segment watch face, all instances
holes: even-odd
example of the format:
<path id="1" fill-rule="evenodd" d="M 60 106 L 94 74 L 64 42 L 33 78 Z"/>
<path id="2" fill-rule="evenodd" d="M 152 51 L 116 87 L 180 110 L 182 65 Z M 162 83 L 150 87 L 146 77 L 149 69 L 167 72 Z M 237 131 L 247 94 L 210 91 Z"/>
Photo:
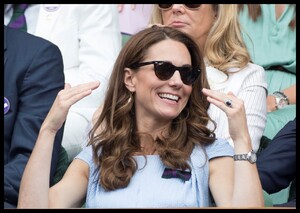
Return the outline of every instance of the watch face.
<path id="1" fill-rule="evenodd" d="M 250 156 L 249 160 L 251 163 L 255 163 L 257 159 L 257 157 L 255 153 L 252 153 Z"/>
<path id="2" fill-rule="evenodd" d="M 281 98 L 278 103 L 278 106 L 276 106 L 280 109 L 287 105 L 287 104 L 286 100 Z"/>

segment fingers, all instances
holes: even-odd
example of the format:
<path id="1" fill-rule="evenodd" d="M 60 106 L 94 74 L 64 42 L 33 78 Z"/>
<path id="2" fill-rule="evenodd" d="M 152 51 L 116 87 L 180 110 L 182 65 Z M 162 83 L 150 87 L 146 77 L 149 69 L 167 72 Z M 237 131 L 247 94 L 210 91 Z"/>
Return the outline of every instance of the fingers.
<path id="1" fill-rule="evenodd" d="M 122 12 L 124 8 L 124 4 L 118 4 L 118 12 L 121 13 Z M 136 4 L 131 4 L 131 10 L 135 10 L 136 6 Z"/>
<path id="2" fill-rule="evenodd" d="M 123 11 L 124 5 L 125 4 L 118 4 L 118 11 L 119 13 Z"/>
<path id="3" fill-rule="evenodd" d="M 136 6 L 136 4 L 131 4 L 131 9 L 134 10 L 135 10 Z"/>
<path id="4" fill-rule="evenodd" d="M 225 112 L 227 116 L 228 120 L 229 133 L 234 142 L 236 140 L 241 140 L 249 136 L 246 115 L 243 100 L 240 99 L 235 96 L 232 92 L 228 92 L 227 94 L 220 92 L 204 88 L 202 91 L 204 95 L 206 95 L 209 102 L 215 105 Z"/>
<path id="5" fill-rule="evenodd" d="M 207 96 L 207 100 L 211 103 L 215 105 L 221 109 L 226 113 L 228 113 L 231 107 L 232 109 L 236 103 L 237 104 L 238 104 L 238 100 L 232 92 L 230 92 L 227 94 L 216 91 L 203 88 L 202 92 Z"/>
<path id="6" fill-rule="evenodd" d="M 74 104 L 83 98 L 90 94 L 91 94 L 92 90 L 93 90 L 99 87 L 100 83 L 99 81 L 94 81 L 96 82 L 91 82 L 82 84 L 72 87 L 67 82 L 65 85 L 65 89 L 60 91 L 57 98 L 59 103 L 60 107 L 68 109 L 69 108 Z"/>
<path id="7" fill-rule="evenodd" d="M 61 127 L 63 123 L 66 119 L 68 112 L 71 106 L 78 101 L 90 94 L 91 94 L 92 90 L 93 90 L 99 87 L 100 83 L 101 82 L 97 81 L 78 85 L 73 87 L 72 88 L 70 84 L 66 83 L 64 89 L 59 92 L 46 118 L 43 124 L 43 128 L 51 130 L 53 132 L 57 132 Z"/>

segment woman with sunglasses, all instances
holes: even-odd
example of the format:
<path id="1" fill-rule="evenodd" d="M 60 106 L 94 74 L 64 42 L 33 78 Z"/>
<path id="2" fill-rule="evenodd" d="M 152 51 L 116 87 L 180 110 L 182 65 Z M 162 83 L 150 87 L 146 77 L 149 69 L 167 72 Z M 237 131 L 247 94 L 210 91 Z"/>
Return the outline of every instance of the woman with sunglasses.
<path id="1" fill-rule="evenodd" d="M 72 162 L 61 181 L 49 189 L 50 160 L 55 134 L 64 121 L 71 105 L 88 95 L 100 85 L 97 81 L 73 87 L 67 86 L 60 92 L 43 124 L 34 149 L 24 172 L 20 189 L 19 208 L 65 208 L 80 207 L 85 203 L 86 208 L 186 208 L 207 207 L 212 205 L 211 193 L 216 204 L 222 207 L 263 206 L 262 191 L 255 163 L 239 158 L 240 154 L 246 153 L 252 149 L 242 102 L 231 93 L 227 94 L 209 90 L 204 63 L 196 43 L 185 34 L 173 28 L 153 26 L 132 36 L 122 49 L 114 66 L 101 114 L 91 130 L 88 145 Z M 228 115 L 230 133 L 236 145 L 234 150 L 227 141 L 215 138 L 214 133 L 205 126 L 211 120 L 207 112 L 210 103 L 215 104 Z M 232 100 L 230 106 L 225 104 L 226 100 Z"/>
<path id="2" fill-rule="evenodd" d="M 151 19 L 151 24 L 161 24 L 175 28 L 188 34 L 195 40 L 204 56 L 209 84 L 212 90 L 226 93 L 230 91 L 244 101 L 248 126 L 254 151 L 258 150 L 266 122 L 266 89 L 267 85 L 265 81 L 263 68 L 250 62 L 250 58 L 245 45 L 241 36 L 238 20 L 237 4 L 159 4 L 154 6 L 153 13 Z M 217 137 L 228 140 L 233 147 L 234 144 L 228 130 L 228 123 L 225 113 L 216 106 L 212 105 L 209 109 L 209 114 L 216 123 L 217 127 L 215 133 Z M 209 123 L 209 128 L 212 129 L 213 125 Z"/>

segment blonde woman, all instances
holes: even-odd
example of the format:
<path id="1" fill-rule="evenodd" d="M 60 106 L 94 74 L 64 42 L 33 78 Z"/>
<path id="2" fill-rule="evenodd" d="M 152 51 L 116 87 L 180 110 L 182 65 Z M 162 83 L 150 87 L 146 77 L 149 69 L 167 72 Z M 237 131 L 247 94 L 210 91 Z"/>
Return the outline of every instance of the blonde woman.
<path id="1" fill-rule="evenodd" d="M 188 34 L 195 40 L 204 56 L 206 65 L 207 76 L 211 89 L 226 93 L 230 91 L 244 101 L 248 126 L 254 151 L 258 150 L 266 122 L 266 88 L 267 86 L 264 75 L 264 70 L 261 66 L 251 63 L 249 54 L 243 41 L 238 20 L 238 9 L 236 4 L 156 4 L 153 9 L 153 13 L 150 22 L 152 24 L 161 24 L 175 28 Z M 229 140 L 233 147 L 233 143 L 228 130 L 228 124 L 225 113 L 212 104 L 209 109 L 209 114 L 216 123 L 217 127 L 215 132 L 217 137 Z M 212 122 L 207 125 L 213 129 Z"/>

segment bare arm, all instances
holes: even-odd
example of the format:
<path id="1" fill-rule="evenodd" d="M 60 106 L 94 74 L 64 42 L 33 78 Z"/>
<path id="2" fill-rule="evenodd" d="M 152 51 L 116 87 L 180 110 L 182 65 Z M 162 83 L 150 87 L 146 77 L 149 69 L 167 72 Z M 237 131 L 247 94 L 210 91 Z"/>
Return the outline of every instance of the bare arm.
<path id="1" fill-rule="evenodd" d="M 256 164 L 252 164 L 247 161 L 233 161 L 233 159 L 228 157 L 223 157 L 210 160 L 210 183 L 209 183 L 211 191 L 217 205 L 220 206 L 247 207 L 263 207 L 264 205 L 263 193 L 259 177 L 256 166 Z M 228 118 L 229 130 L 230 135 L 234 143 L 234 150 L 235 154 L 241 154 L 248 153 L 252 148 L 251 142 L 248 130 L 247 123 L 243 101 L 235 97 L 233 93 L 224 94 L 219 92 L 206 89 L 203 89 L 203 93 L 206 95 L 209 102 L 215 105 L 225 112 Z M 232 108 L 225 105 L 224 102 L 228 99 L 232 99 Z"/>
<path id="2" fill-rule="evenodd" d="M 296 84 L 295 84 L 291 86 L 290 87 L 283 90 L 282 92 L 287 96 L 289 100 L 289 104 L 296 104 Z"/>
<path id="3" fill-rule="evenodd" d="M 49 197 L 49 208 L 78 208 L 82 207 L 82 206 L 85 201 L 87 191 L 88 181 L 89 167 L 87 163 L 83 161 L 78 159 L 74 159 L 68 168 L 62 179 L 57 184 L 50 188 Z"/>
<path id="4" fill-rule="evenodd" d="M 65 89 L 59 92 L 40 130 L 34 149 L 25 168 L 20 187 L 18 208 L 49 208 L 49 181 L 51 158 L 54 143 L 54 139 L 57 132 L 61 127 L 65 121 L 69 109 L 74 103 L 90 94 L 95 89 L 99 87 L 99 82 L 93 82 L 89 83 L 83 84 L 71 88 L 70 85 L 66 83 Z M 70 193 L 63 190 L 68 183 L 66 180 L 62 180 L 59 187 L 54 187 L 62 190 L 56 190 L 56 193 Z M 72 188 L 73 192 L 77 192 L 77 183 L 71 185 L 75 186 Z M 72 200 L 67 203 L 72 203 L 73 196 L 69 196 L 65 199 Z M 88 171 L 88 169 L 81 167 L 80 171 Z M 78 188 L 83 187 L 80 183 Z M 50 205 L 55 205 L 52 201 Z M 81 177 L 83 180 L 82 174 Z"/>

